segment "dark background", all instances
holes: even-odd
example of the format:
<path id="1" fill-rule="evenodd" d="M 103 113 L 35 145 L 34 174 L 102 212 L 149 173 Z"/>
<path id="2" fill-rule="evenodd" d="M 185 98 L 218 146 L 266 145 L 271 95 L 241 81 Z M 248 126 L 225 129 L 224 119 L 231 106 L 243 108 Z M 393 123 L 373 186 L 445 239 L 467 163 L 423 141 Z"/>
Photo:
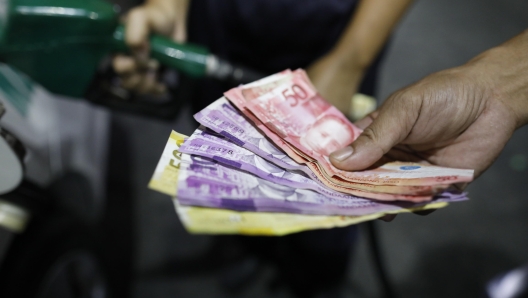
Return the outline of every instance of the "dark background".
<path id="1" fill-rule="evenodd" d="M 500 272 L 528 262 L 528 126 L 516 133 L 494 165 L 481 177 L 469 187 L 470 201 L 456 204 L 425 217 L 407 214 L 400 215 L 391 223 L 376 222 L 380 232 L 382 248 L 391 280 L 399 297 L 478 297 L 488 279 Z M 182 227 L 175 213 L 170 198 L 150 190 L 146 187 L 171 130 L 189 134 L 196 128 L 189 111 L 185 108 L 174 122 L 164 122 L 126 114 L 115 113 L 114 122 L 124 135 L 130 155 L 129 171 L 130 199 L 134 203 L 135 253 L 133 297 L 291 297 L 286 291 L 280 288 L 273 292 L 266 290 L 275 275 L 274 267 L 265 265 L 243 290 L 235 294 L 227 292 L 220 286 L 218 270 L 204 262 L 204 256 L 214 248 L 214 237 L 189 235 Z M 382 66 L 379 96 L 380 102 L 394 91 L 432 72 L 461 64 L 482 51 L 506 41 L 528 27 L 528 0 L 422 0 L 417 1 L 397 28 Z M 380 291 L 364 237 L 360 237 L 358 248 L 353 254 L 345 292 L 350 297 L 379 297 Z"/>

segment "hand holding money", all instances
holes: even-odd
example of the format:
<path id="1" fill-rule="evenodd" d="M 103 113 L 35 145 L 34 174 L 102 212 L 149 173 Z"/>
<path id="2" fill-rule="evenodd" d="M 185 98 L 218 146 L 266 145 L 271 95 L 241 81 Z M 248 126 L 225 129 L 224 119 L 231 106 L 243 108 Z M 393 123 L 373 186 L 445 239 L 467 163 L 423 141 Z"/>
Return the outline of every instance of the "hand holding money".
<path id="1" fill-rule="evenodd" d="M 528 121 L 528 54 L 528 33 L 525 33 L 498 47 L 485 52 L 466 64 L 459 67 L 442 71 L 431 75 L 414 84 L 391 95 L 379 109 L 357 124 L 365 129 L 359 138 L 350 146 L 331 154 L 332 164 L 341 169 L 353 171 L 365 169 L 373 164 L 393 147 L 398 144 L 403 150 L 414 153 L 430 163 L 443 166 L 475 169 L 476 178 L 492 164 L 516 129 Z"/>
<path id="2" fill-rule="evenodd" d="M 226 97 L 234 104 L 278 147 L 284 150 L 292 159 L 309 167 L 321 180 L 325 185 L 336 190 L 380 200 L 390 200 L 425 201 L 430 200 L 432 195 L 454 183 L 472 181 L 472 170 L 436 167 L 428 164 L 386 162 L 391 159 L 380 160 L 378 165 L 363 171 L 350 172 L 337 169 L 330 163 L 329 153 L 342 148 L 353 141 L 361 134 L 361 130 L 352 124 L 334 107 L 330 105 L 319 95 L 302 70 L 291 72 L 284 72 L 245 86 L 235 88 L 225 93 Z M 369 193 L 358 194 L 357 191 L 364 191 Z"/>
<path id="3" fill-rule="evenodd" d="M 475 167 L 477 175 L 487 168 L 498 154 L 514 130 L 528 122 L 528 59 L 516 59 L 528 55 L 528 31 L 502 45 L 484 53 L 461 67 L 434 74 L 391 96 L 383 106 L 355 126 L 347 122 L 341 113 L 319 96 L 302 70 L 282 72 L 259 81 L 230 90 L 224 94 L 234 107 L 223 97 L 194 116 L 204 126 L 189 138 L 173 133 L 150 183 L 151 187 L 175 196 L 180 217 L 189 231 L 200 233 L 229 233 L 279 235 L 309 229 L 337 227 L 407 211 L 429 210 L 441 207 L 447 203 L 466 199 L 464 194 L 448 191 L 449 185 L 472 181 L 474 172 L 459 167 Z M 181 207 L 179 201 L 190 206 L 206 206 L 215 208 Z M 351 215 L 336 218 L 330 214 Z M 430 164 L 457 167 L 451 168 L 434 166 Z M 351 140 L 352 146 L 342 145 Z M 330 157 L 326 154 L 336 150 Z"/>
<path id="4" fill-rule="evenodd" d="M 439 208 L 450 202 L 465 200 L 465 194 L 447 190 L 452 183 L 471 181 L 472 170 L 436 167 L 424 164 L 399 162 L 386 157 L 377 165 L 365 171 L 347 172 L 333 167 L 329 160 L 329 154 L 355 140 L 363 132 L 320 96 L 302 70 L 287 71 L 229 90 L 225 95 L 195 115 L 195 119 L 203 125 L 189 137 L 172 133 L 150 184 L 152 188 L 174 196 L 178 211 L 189 231 L 209 233 L 237 233 L 277 235 L 308 229 L 341 226 L 381 217 L 387 214 Z M 264 221 L 237 223 L 223 221 L 215 226 L 205 215 L 223 218 L 241 211 L 235 217 Z M 345 216 L 342 221 L 331 219 L 336 215 Z M 189 220 L 190 213 L 195 219 Z"/>

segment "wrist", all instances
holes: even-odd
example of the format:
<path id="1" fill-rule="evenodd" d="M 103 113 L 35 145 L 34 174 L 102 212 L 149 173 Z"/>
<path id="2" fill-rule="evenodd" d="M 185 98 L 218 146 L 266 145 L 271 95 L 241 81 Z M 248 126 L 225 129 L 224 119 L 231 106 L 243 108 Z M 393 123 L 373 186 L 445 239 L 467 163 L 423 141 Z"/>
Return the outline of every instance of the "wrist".
<path id="1" fill-rule="evenodd" d="M 372 53 L 365 50 L 360 47 L 353 44 L 347 44 L 347 47 L 338 47 L 333 50 L 329 55 L 333 59 L 340 64 L 345 68 L 364 71 L 370 66 L 373 60 Z"/>
<path id="2" fill-rule="evenodd" d="M 468 62 L 466 66 L 471 69 L 473 75 L 478 83 L 489 89 L 494 100 L 499 100 L 510 109 L 515 120 L 517 129 L 522 126 L 528 124 L 528 30 L 518 36 L 501 45 L 486 51 Z"/>

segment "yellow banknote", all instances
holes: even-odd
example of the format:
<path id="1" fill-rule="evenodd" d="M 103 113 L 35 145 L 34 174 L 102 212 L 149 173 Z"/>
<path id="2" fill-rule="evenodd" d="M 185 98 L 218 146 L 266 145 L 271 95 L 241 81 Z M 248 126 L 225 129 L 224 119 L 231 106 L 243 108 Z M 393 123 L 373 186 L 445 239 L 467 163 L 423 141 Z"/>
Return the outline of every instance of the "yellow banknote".
<path id="1" fill-rule="evenodd" d="M 151 179 L 149 183 L 149 188 L 173 197 L 176 196 L 177 190 L 177 181 L 181 158 L 181 154 L 178 149 L 187 137 L 174 131 L 172 131 Z"/>
<path id="2" fill-rule="evenodd" d="M 179 205 L 177 199 L 174 200 L 175 207 L 181 221 L 188 232 L 198 234 L 233 234 L 271 236 L 279 236 L 308 230 L 319 229 L 325 229 L 337 227 L 342 227 L 376 219 L 388 213 L 379 213 L 362 216 L 326 216 L 283 213 L 253 212 L 242 212 L 230 210 L 210 208 L 186 206 Z M 422 207 L 414 209 L 399 210 L 397 213 L 441 208 L 447 206 L 447 203 L 433 203 Z"/>
<path id="3" fill-rule="evenodd" d="M 233 234 L 278 236 L 308 230 L 342 227 L 379 218 L 388 213 L 378 213 L 362 216 L 336 216 L 308 215 L 285 213 L 257 212 L 241 212 L 232 210 L 178 205 L 178 198 L 173 198 L 177 214 L 188 232 L 204 234 Z M 187 137 L 176 132 L 172 131 L 152 178 L 149 183 L 149 188 L 171 196 L 175 197 L 177 192 L 177 184 L 181 158 L 181 154 L 178 149 Z M 398 210 L 392 213 L 398 213 L 441 208 L 447 206 L 447 203 L 432 203 L 418 208 Z"/>

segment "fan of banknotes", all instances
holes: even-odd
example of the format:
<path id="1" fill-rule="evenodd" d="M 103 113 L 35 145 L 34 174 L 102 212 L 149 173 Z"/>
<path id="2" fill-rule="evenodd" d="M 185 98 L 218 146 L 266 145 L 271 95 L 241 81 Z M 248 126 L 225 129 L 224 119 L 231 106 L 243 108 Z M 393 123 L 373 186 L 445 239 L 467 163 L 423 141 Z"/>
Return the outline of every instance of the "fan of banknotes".
<path id="1" fill-rule="evenodd" d="M 329 154 L 352 143 L 362 133 L 339 111 L 320 96 L 303 70 L 287 70 L 252 83 L 233 88 L 193 117 L 202 125 L 189 137 L 172 132 L 148 187 L 172 196 L 180 219 L 189 232 L 221 234 L 230 233 L 254 235 L 280 235 L 312 229 L 340 227 L 378 218 L 386 214 L 442 208 L 451 202 L 467 200 L 466 194 L 454 190 L 452 184 L 470 182 L 473 178 L 473 170 L 441 167 L 423 163 L 412 163 L 393 160 L 387 155 L 379 165 L 364 171 L 349 172 L 334 168 L 329 159 Z"/>

